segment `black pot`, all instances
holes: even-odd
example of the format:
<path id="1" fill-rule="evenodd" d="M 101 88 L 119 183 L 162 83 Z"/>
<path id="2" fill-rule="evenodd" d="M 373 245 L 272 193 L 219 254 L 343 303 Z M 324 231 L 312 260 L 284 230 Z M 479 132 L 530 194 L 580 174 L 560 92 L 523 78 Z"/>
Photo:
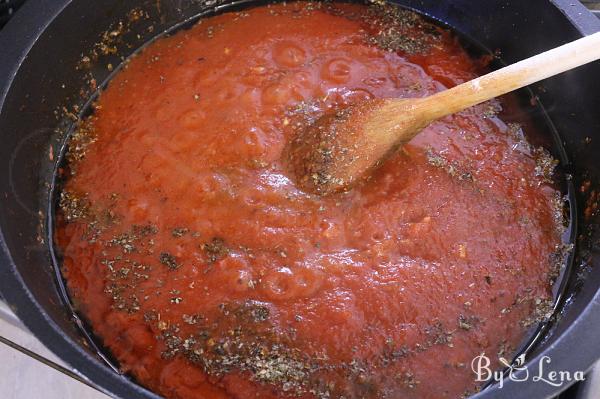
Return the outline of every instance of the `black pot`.
<path id="1" fill-rule="evenodd" d="M 123 398 L 154 398 L 158 397 L 116 371 L 94 346 L 68 302 L 55 266 L 48 237 L 52 213 L 51 191 L 55 167 L 71 124 L 63 107 L 73 113 L 73 105 L 83 106 L 92 94 L 89 71 L 96 81 L 103 82 L 110 78 L 109 63 L 116 67 L 123 59 L 160 32 L 172 29 L 202 13 L 214 12 L 216 8 L 247 3 L 216 0 L 94 0 L 29 0 L 0 34 L 0 185 L 2 200 L 0 211 L 1 250 L 0 257 L 0 292 L 29 329 L 49 348 L 106 393 Z M 501 51 L 501 58 L 509 64 L 600 29 L 600 22 L 575 0 L 503 0 L 473 1 L 403 0 L 397 2 L 442 21 L 488 49 Z M 580 244 L 578 263 L 566 282 L 561 316 L 529 356 L 530 378 L 525 382 L 506 381 L 503 387 L 492 386 L 475 397 L 543 398 L 565 389 L 568 383 L 557 386 L 533 380 L 542 356 L 550 356 L 551 362 L 544 370 L 585 371 L 600 357 L 600 274 L 585 273 L 585 269 L 600 261 L 593 245 L 585 248 Z M 600 131 L 600 63 L 594 63 L 545 81 L 533 89 L 560 135 L 555 151 L 572 186 L 579 187 L 583 181 L 599 175 Z M 116 54 L 100 55 L 89 70 L 81 67 L 82 56 L 89 54 L 104 32 L 114 30 L 119 21 L 124 21 L 128 31 L 119 35 Z M 586 198 L 580 194 L 570 207 L 580 235 L 589 230 L 589 221 L 582 218 Z M 130 10 L 137 8 L 141 17 L 134 21 Z M 541 112 L 533 118 L 543 118 L 545 114 Z"/>

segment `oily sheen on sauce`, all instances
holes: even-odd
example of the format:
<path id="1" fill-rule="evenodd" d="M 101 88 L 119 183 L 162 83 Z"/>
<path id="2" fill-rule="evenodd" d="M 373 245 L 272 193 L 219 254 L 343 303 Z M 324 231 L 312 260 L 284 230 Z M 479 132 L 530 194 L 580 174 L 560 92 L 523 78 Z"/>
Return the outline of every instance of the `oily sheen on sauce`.
<path id="1" fill-rule="evenodd" d="M 338 5 L 301 2 L 259 7 L 204 19 L 190 29 L 159 40 L 129 61 L 98 99 L 93 116 L 82 122 L 71 140 L 55 239 L 64 261 L 63 272 L 75 304 L 123 368 L 144 385 L 168 398 L 456 398 L 477 390 L 469 362 L 477 355 L 487 353 L 498 367 L 498 357 L 510 358 L 528 328 L 547 313 L 561 233 L 556 190 L 549 181 L 553 161 L 527 144 L 519 127 L 501 121 L 502 102 L 493 101 L 434 123 L 387 161 L 371 177 L 348 192 L 323 198 L 300 191 L 289 178 L 282 152 L 287 142 L 319 115 L 366 98 L 425 96 L 472 78 L 482 71 L 481 61 L 471 59 L 452 34 L 425 21 L 413 13 L 386 6 Z"/>

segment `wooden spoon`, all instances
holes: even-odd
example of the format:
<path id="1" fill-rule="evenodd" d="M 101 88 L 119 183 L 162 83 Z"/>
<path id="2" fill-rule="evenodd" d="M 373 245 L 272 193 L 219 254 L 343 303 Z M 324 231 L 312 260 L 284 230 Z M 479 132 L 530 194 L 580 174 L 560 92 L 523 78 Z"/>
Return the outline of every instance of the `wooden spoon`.
<path id="1" fill-rule="evenodd" d="M 375 99 L 362 102 L 333 114 L 327 114 L 298 134 L 289 144 L 285 153 L 297 184 L 304 190 L 322 195 L 326 195 L 346 189 L 377 166 L 391 153 L 404 143 L 410 140 L 433 121 L 506 93 L 593 61 L 600 58 L 600 32 L 598 32 L 485 75 L 452 88 L 424 98 Z"/>

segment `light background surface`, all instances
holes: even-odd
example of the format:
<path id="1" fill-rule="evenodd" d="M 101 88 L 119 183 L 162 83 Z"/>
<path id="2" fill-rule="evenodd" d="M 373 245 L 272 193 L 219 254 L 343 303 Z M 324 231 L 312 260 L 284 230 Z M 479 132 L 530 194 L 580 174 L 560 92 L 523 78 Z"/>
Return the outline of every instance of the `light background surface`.
<path id="1" fill-rule="evenodd" d="M 5 399 L 108 399 L 109 397 L 11 348 L 0 342 L 0 398 Z M 14 318 L 4 303 L 0 302 L 0 335 L 20 345 L 61 365 L 66 366 L 40 342 L 31 334 L 11 322 Z"/>

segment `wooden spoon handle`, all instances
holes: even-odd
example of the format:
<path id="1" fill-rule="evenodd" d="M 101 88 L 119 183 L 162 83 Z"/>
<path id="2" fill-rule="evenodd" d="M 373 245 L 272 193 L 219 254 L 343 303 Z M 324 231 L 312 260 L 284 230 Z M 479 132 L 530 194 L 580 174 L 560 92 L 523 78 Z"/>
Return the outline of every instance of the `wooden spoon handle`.
<path id="1" fill-rule="evenodd" d="M 598 32 L 508 66 L 424 99 L 421 105 L 427 109 L 426 114 L 431 121 L 460 111 L 477 104 L 547 78 L 596 60 L 600 59 L 600 32 Z"/>

